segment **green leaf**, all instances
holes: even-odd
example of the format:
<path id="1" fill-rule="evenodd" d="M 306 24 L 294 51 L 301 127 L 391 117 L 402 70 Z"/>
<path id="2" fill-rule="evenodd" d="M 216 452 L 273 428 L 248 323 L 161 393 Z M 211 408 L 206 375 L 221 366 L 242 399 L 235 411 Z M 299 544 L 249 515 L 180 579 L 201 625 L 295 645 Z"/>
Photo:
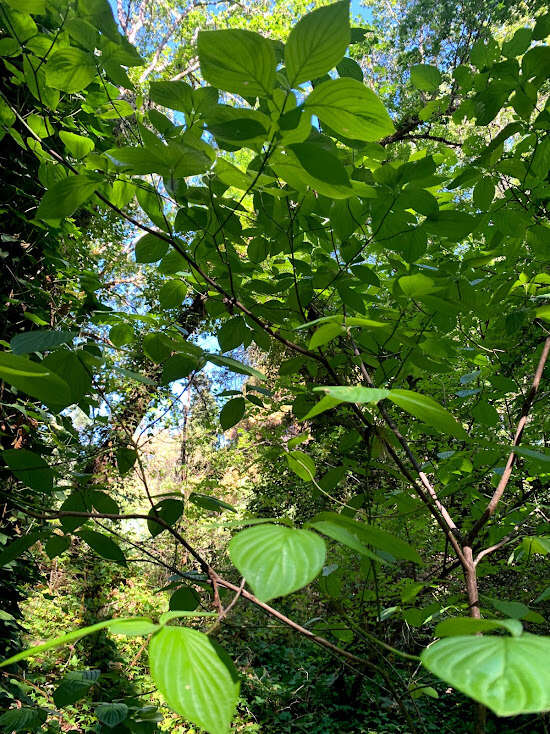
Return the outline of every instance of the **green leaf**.
<path id="1" fill-rule="evenodd" d="M 352 403 L 366 403 L 375 404 L 384 399 L 389 397 L 390 391 L 386 389 L 374 388 L 369 388 L 358 386 L 322 386 L 324 387 L 314 388 L 315 391 L 323 391 L 331 398 L 339 403 L 343 402 Z"/>
<path id="2" fill-rule="evenodd" d="M 59 136 L 67 150 L 76 158 L 79 159 L 83 158 L 94 149 L 95 145 L 92 139 L 73 133 L 66 131 L 60 131 Z"/>
<path id="3" fill-rule="evenodd" d="M 17 389 L 32 397 L 39 399 L 45 404 L 53 409 L 62 404 L 65 397 L 70 390 L 68 384 L 57 375 L 39 363 L 33 362 L 26 358 L 3 352 L 0 356 L 0 378 Z"/>
<path id="4" fill-rule="evenodd" d="M 23 536 L 12 542 L 0 552 L 0 568 L 18 558 L 38 541 L 43 535 L 42 531 L 35 531 Z"/>
<path id="5" fill-rule="evenodd" d="M 265 381 L 266 377 L 258 370 L 235 359 L 224 355 L 212 354 L 205 354 L 206 360 L 218 366 L 227 368 L 231 371 L 240 374 L 248 375 L 259 379 L 260 380 Z"/>
<path id="6" fill-rule="evenodd" d="M 339 405 L 342 401 L 327 395 L 322 398 L 309 412 L 300 419 L 300 421 L 308 420 L 318 415 Z"/>
<path id="7" fill-rule="evenodd" d="M 152 637 L 149 646 L 149 659 L 151 676 L 168 705 L 192 723 L 204 729 L 210 734 L 225 734 L 229 731 L 230 723 L 235 711 L 239 692 L 239 684 L 236 671 L 232 663 L 223 650 L 206 635 L 196 630 L 182 627 L 165 627 Z"/>
<path id="8" fill-rule="evenodd" d="M 169 603 L 169 609 L 172 611 L 192 611 L 196 610 L 200 602 L 200 597 L 196 591 L 190 587 L 182 587 L 174 592 L 170 598 Z"/>
<path id="9" fill-rule="evenodd" d="M 292 151 L 301 165 L 309 175 L 319 180 L 335 186 L 349 186 L 350 184 L 348 175 L 342 163 L 336 156 L 324 149 L 320 144 L 306 142 L 289 146 Z"/>
<path id="10" fill-rule="evenodd" d="M 145 618 L 121 618 L 117 620 L 107 620 L 82 628 L 73 631 L 49 640 L 46 642 L 27 649 L 7 659 L 0 663 L 0 668 L 39 654 L 47 650 L 73 642 L 83 637 L 106 628 L 113 627 L 113 633 L 118 627 L 122 629 L 123 623 L 140 621 Z M 120 634 L 126 634 L 124 631 Z"/>
<path id="11" fill-rule="evenodd" d="M 148 514 L 152 518 L 156 516 L 168 524 L 173 525 L 180 519 L 183 514 L 184 508 L 184 503 L 180 500 L 171 498 L 167 498 L 160 501 L 151 508 Z M 166 529 L 160 524 L 152 519 L 147 521 L 148 529 L 152 537 L 155 537 Z"/>
<path id="12" fill-rule="evenodd" d="M 120 547 L 110 538 L 104 534 L 85 528 L 81 528 L 76 534 L 84 540 L 90 547 L 94 551 L 103 558 L 125 566 L 126 564 L 126 559 Z"/>
<path id="13" fill-rule="evenodd" d="M 295 450 L 290 452 L 286 455 L 288 466 L 298 476 L 305 481 L 312 481 L 316 473 L 316 468 L 314 463 L 310 456 L 300 451 Z"/>
<path id="14" fill-rule="evenodd" d="M 137 263 L 153 263 L 159 261 L 168 251 L 169 246 L 167 242 L 160 238 L 152 234 L 148 233 L 141 237 L 135 244 L 135 259 Z"/>
<path id="15" fill-rule="evenodd" d="M 350 40 L 349 11 L 349 1 L 345 0 L 317 9 L 306 15 L 292 28 L 285 46 L 284 55 L 286 70 L 290 86 L 294 87 L 306 81 L 319 78 L 336 66 L 344 56 Z"/>
<path id="16" fill-rule="evenodd" d="M 96 75 L 96 67 L 93 55 L 77 48 L 72 47 L 58 49 L 49 58 L 46 64 L 46 81 L 47 85 L 59 90 L 70 93 L 78 92 L 86 88 L 94 79 Z"/>
<path id="17" fill-rule="evenodd" d="M 238 397 L 228 401 L 223 407 L 220 413 L 220 423 L 223 430 L 228 430 L 238 423 L 244 417 L 246 409 L 244 397 Z"/>
<path id="18" fill-rule="evenodd" d="M 71 671 L 66 673 L 60 684 L 53 692 L 53 699 L 56 707 L 61 708 L 73 704 L 85 696 L 91 687 L 96 683 L 100 676 L 100 670 L 86 670 L 82 671 Z"/>
<path id="19" fill-rule="evenodd" d="M 95 713 L 99 721 L 106 726 L 110 728 L 113 728 L 124 721 L 128 715 L 128 706 L 123 703 L 101 703 L 95 708 Z"/>
<path id="20" fill-rule="evenodd" d="M 499 716 L 511 716 L 550 710 L 550 669 L 547 663 L 550 655 L 550 638 L 537 636 L 525 633 L 520 637 L 496 637 L 459 636 L 440 640 L 423 651 L 421 657 L 423 665 L 434 674 L 461 692 L 486 706 Z"/>
<path id="21" fill-rule="evenodd" d="M 150 96 L 151 100 L 167 108 L 190 114 L 193 108 L 192 93 L 192 88 L 186 83 L 182 81 L 157 81 L 150 84 Z"/>
<path id="22" fill-rule="evenodd" d="M 243 530 L 233 537 L 229 544 L 229 553 L 233 563 L 251 586 L 256 596 L 263 601 L 290 594 L 311 582 L 320 572 L 325 562 L 326 548 L 324 541 L 317 535 L 309 531 L 268 524 L 262 524 Z"/>
<path id="23" fill-rule="evenodd" d="M 21 731 L 26 732 L 33 731 L 38 731 L 41 726 L 46 720 L 46 712 L 35 708 L 22 707 L 20 708 L 13 708 L 5 712 L 0 718 L 0 727 L 3 731 L 12 733 Z"/>
<path id="24" fill-rule="evenodd" d="M 167 360 L 171 354 L 173 347 L 173 343 L 167 335 L 161 332 L 154 332 L 146 335 L 143 340 L 143 348 L 146 355 L 154 362 L 159 364 Z"/>
<path id="25" fill-rule="evenodd" d="M 540 318 L 545 320 L 550 321 L 550 304 L 538 308 L 536 311 L 536 318 Z"/>
<path id="26" fill-rule="evenodd" d="M 417 418 L 428 425 L 433 427 L 440 431 L 451 435 L 459 439 L 467 439 L 467 434 L 462 425 L 458 423 L 452 415 L 438 403 L 430 397 L 408 390 L 394 389 L 389 392 L 388 398 L 394 403 L 410 414 Z"/>
<path id="27" fill-rule="evenodd" d="M 349 78 L 328 80 L 316 87 L 306 99 L 305 105 L 307 110 L 318 116 L 320 120 L 341 136 L 350 139 L 369 142 L 376 141 L 394 132 L 394 125 L 384 106 L 375 93 L 359 81 Z"/>
<path id="28" fill-rule="evenodd" d="M 380 563 L 387 563 L 378 555 L 377 555 L 363 544 L 352 527 L 348 527 L 337 521 L 335 521 L 331 518 L 327 519 L 315 519 L 307 523 L 307 527 L 312 527 L 322 534 L 327 536 L 366 557 Z M 327 516 L 333 513 L 326 513 Z"/>
<path id="29" fill-rule="evenodd" d="M 37 330 L 18 334 L 11 339 L 10 346 L 14 354 L 20 355 L 35 352 L 39 352 L 48 351 L 59 345 L 72 342 L 78 332 L 72 331 Z"/>
<path id="30" fill-rule="evenodd" d="M 432 279 L 420 273 L 419 273 L 399 278 L 399 285 L 407 297 L 412 298 L 419 297 L 433 292 L 437 289 Z"/>
<path id="31" fill-rule="evenodd" d="M 199 507 L 208 511 L 216 512 L 220 512 L 223 510 L 229 510 L 236 513 L 238 511 L 231 505 L 215 497 L 195 492 L 192 492 L 189 497 L 189 501 Z"/>
<path id="32" fill-rule="evenodd" d="M 46 541 L 45 548 L 46 552 L 49 558 L 52 559 L 60 555 L 70 547 L 71 541 L 70 537 L 54 534 Z"/>
<path id="33" fill-rule="evenodd" d="M 254 32 L 239 29 L 212 31 L 201 31 L 198 36 L 198 52 L 202 76 L 209 83 L 215 87 L 247 97 L 266 96 L 270 95 L 275 81 L 275 57 L 272 44 L 269 40 Z"/>
<path id="34" fill-rule="evenodd" d="M 121 347 L 132 342 L 134 339 L 134 331 L 131 324 L 116 324 L 110 329 L 109 336 L 110 341 L 117 347 Z"/>
<path id="35" fill-rule="evenodd" d="M 165 283 L 164 283 L 159 292 L 159 299 L 160 305 L 164 308 L 175 308 L 180 306 L 185 298 L 187 293 L 187 286 L 185 282 L 179 279 L 172 279 Z"/>
<path id="36" fill-rule="evenodd" d="M 162 383 L 165 384 L 187 377 L 195 370 L 201 369 L 205 361 L 193 355 L 181 354 L 176 354 L 171 356 L 164 362 L 162 374 Z"/>
<path id="37" fill-rule="evenodd" d="M 440 71 L 434 66 L 423 64 L 417 64 L 411 68 L 411 81 L 414 87 L 422 91 L 431 92 L 436 92 L 442 81 Z"/>
<path id="38" fill-rule="evenodd" d="M 318 347 L 325 345 L 337 337 L 345 333 L 342 325 L 335 323 L 328 323 L 317 329 L 311 338 L 308 347 L 310 351 Z"/>
<path id="39" fill-rule="evenodd" d="M 117 634 L 127 636 L 146 636 L 156 631 L 160 628 L 159 625 L 153 623 L 149 618 L 143 617 L 135 617 L 137 618 L 116 619 L 109 622 L 109 631 L 113 634 Z"/>
<path id="40" fill-rule="evenodd" d="M 116 457 L 117 467 L 121 476 L 127 473 L 134 465 L 137 459 L 137 453 L 135 449 L 125 447 L 121 447 L 116 450 Z"/>
<path id="41" fill-rule="evenodd" d="M 60 219 L 71 216 L 74 212 L 92 196 L 95 190 L 97 183 L 85 174 L 71 175 L 60 180 L 47 190 L 42 199 L 36 213 L 36 217 L 40 219 Z"/>
<path id="42" fill-rule="evenodd" d="M 314 517 L 314 522 L 327 522 L 338 525 L 358 537 L 363 544 L 370 545 L 395 557 L 422 565 L 423 561 L 416 549 L 393 534 L 383 530 L 381 528 L 358 521 L 341 514 L 330 512 L 323 512 Z"/>
<path id="43" fill-rule="evenodd" d="M 437 625 L 434 632 L 435 636 L 440 637 L 475 635 L 482 632 L 491 631 L 498 629 L 506 629 L 514 636 L 521 636 L 523 629 L 522 624 L 516 619 L 478 619 L 470 617 L 456 617 L 444 620 Z"/>
<path id="44" fill-rule="evenodd" d="M 53 482 L 54 474 L 45 460 L 39 455 L 27 449 L 9 449 L 1 452 L 1 457 L 13 473 L 22 483 L 31 488 L 43 492 L 50 492 L 53 488 Z"/>

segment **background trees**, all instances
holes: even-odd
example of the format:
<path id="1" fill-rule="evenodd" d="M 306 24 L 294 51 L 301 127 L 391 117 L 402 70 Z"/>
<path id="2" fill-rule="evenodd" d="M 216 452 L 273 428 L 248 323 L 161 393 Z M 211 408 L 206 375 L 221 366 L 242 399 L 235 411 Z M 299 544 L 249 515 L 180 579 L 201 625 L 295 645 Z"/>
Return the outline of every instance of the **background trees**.
<path id="1" fill-rule="evenodd" d="M 303 14 L 303 6 L 162 6 L 117 6 L 117 21 L 107 2 L 72 4 L 32 1 L 21 7 L 2 2 L 2 158 L 16 161 L 5 177 L 6 322 L 1 357 L 6 544 L 0 558 L 10 599 L 3 619 L 10 671 L 3 694 L 9 708 L 0 721 L 8 731 L 66 728 L 65 708 L 86 697 L 75 726 L 138 732 L 157 730 L 159 694 L 171 710 L 210 732 L 227 731 L 239 704 L 239 681 L 250 673 L 237 716 L 250 731 L 250 698 L 267 730 L 382 730 L 423 731 L 441 727 L 430 699 L 466 696 L 479 703 L 476 713 L 447 714 L 449 730 L 523 727 L 494 718 L 532 714 L 526 725 L 545 730 L 541 713 L 549 709 L 544 564 L 548 552 L 546 376 L 548 372 L 547 134 L 548 16 L 535 6 L 502 8 L 486 4 L 481 24 L 470 9 L 414 5 L 352 28 L 346 1 Z M 40 572 L 51 574 L 46 598 L 27 602 L 27 620 L 42 619 L 35 637 L 79 630 L 14 656 L 20 589 L 35 579 L 26 560 L 30 549 Z M 61 684 L 32 680 L 18 663 L 41 655 Z M 339 692 L 334 700 L 292 676 L 302 666 Z M 269 628 L 294 632 L 303 642 L 272 643 L 259 625 L 266 614 Z M 302 701 L 296 716 L 286 694 L 304 686 L 321 725 Z M 267 663 L 278 688 L 264 692 L 257 671 Z M 61 647 L 89 634 L 100 636 L 81 643 L 60 667 Z M 60 607 L 47 605 L 74 585 L 83 593 Z M 108 635 L 125 635 L 117 649 Z M 49 615 L 64 629 L 50 630 Z"/>

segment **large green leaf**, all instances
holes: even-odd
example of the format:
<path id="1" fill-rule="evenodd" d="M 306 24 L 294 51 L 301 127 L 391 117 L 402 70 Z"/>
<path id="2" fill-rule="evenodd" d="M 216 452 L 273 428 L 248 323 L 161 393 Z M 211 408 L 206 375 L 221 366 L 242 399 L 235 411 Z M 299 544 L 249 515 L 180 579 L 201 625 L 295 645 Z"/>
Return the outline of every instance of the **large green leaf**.
<path id="1" fill-rule="evenodd" d="M 233 537 L 229 545 L 229 553 L 233 563 L 250 584 L 256 596 L 264 601 L 289 594 L 303 587 L 316 577 L 324 565 L 327 547 L 321 537 L 310 531 L 290 528 L 271 524 L 263 524 L 243 530 Z"/>
<path id="2" fill-rule="evenodd" d="M 408 390 L 394 389 L 389 392 L 388 398 L 393 402 L 404 410 L 425 423 L 444 433 L 447 433 L 461 439 L 467 439 L 467 434 L 462 425 L 458 423 L 452 415 L 438 403 L 430 397 Z"/>
<path id="3" fill-rule="evenodd" d="M 169 247 L 168 243 L 164 240 L 150 233 L 147 233 L 140 238 L 136 243 L 135 248 L 135 260 L 139 263 L 151 263 L 159 261 L 167 252 Z"/>
<path id="4" fill-rule="evenodd" d="M 59 345 L 71 342 L 78 333 L 74 331 L 36 330 L 18 334 L 13 337 L 10 342 L 11 349 L 14 353 L 19 355 L 37 352 L 48 351 Z"/>
<path id="5" fill-rule="evenodd" d="M 39 399 L 45 404 L 53 409 L 63 404 L 65 397 L 70 390 L 67 383 L 49 369 L 39 363 L 33 362 L 26 358 L 4 352 L 0 354 L 0 378 L 17 389 L 32 397 Z"/>
<path id="6" fill-rule="evenodd" d="M 245 406 L 245 401 L 243 397 L 237 397 L 228 401 L 223 407 L 220 413 L 220 423 L 223 430 L 228 430 L 241 421 L 245 414 L 246 407 Z"/>
<path id="7" fill-rule="evenodd" d="M 63 48 L 53 52 L 46 65 L 46 81 L 49 87 L 70 93 L 78 92 L 86 88 L 94 79 L 96 75 L 96 67 L 93 55 L 76 48 Z"/>
<path id="8" fill-rule="evenodd" d="M 360 554 L 380 563 L 386 562 L 363 544 L 359 538 L 359 534 L 355 532 L 353 527 L 345 525 L 335 520 L 331 517 L 314 519 L 306 525 L 312 527 L 321 533 L 359 553 Z M 331 515 L 334 513 L 323 513 L 326 515 Z"/>
<path id="9" fill-rule="evenodd" d="M 450 637 L 439 641 L 424 650 L 421 656 L 423 665 L 434 674 L 458 690 L 489 708 L 499 716 L 509 716 L 550 710 L 550 668 L 547 663 L 550 656 L 550 638 L 524 634 L 519 637 L 489 636 L 485 637 L 469 636 Z"/>
<path id="10" fill-rule="evenodd" d="M 437 67 L 425 64 L 417 64 L 411 68 L 411 83 L 419 90 L 430 92 L 436 92 L 441 82 L 441 74 L 437 68 Z"/>
<path id="11" fill-rule="evenodd" d="M 225 367 L 231 371 L 240 374 L 248 375 L 259 379 L 265 381 L 266 377 L 258 370 L 233 358 L 224 355 L 212 354 L 205 354 L 206 360 L 221 367 Z"/>
<path id="12" fill-rule="evenodd" d="M 326 150 L 323 147 L 315 143 L 305 142 L 289 146 L 292 151 L 301 165 L 309 175 L 321 181 L 337 186 L 344 186 L 346 187 L 350 185 L 349 178 L 344 166 L 337 156 Z"/>
<path id="13" fill-rule="evenodd" d="M 176 523 L 182 515 L 184 510 L 184 504 L 182 500 L 171 498 L 165 498 L 156 503 L 148 513 L 151 519 L 147 520 L 148 529 L 152 537 L 155 537 L 166 529 L 159 523 L 152 518 L 157 517 L 165 522 L 170 526 Z"/>
<path id="14" fill-rule="evenodd" d="M 317 79 L 336 66 L 344 56 L 350 40 L 349 11 L 349 0 L 344 0 L 313 11 L 302 18 L 292 29 L 285 46 L 284 57 L 287 74 L 291 86 L 293 87 L 309 80 Z"/>
<path id="15" fill-rule="evenodd" d="M 126 559 L 121 549 L 111 538 L 104 534 L 83 527 L 77 534 L 80 537 L 100 556 L 105 559 L 113 561 L 122 565 L 126 565 Z"/>
<path id="16" fill-rule="evenodd" d="M 269 40 L 256 33 L 241 28 L 215 31 L 200 31 L 198 38 L 198 52 L 203 78 L 215 87 L 247 97 L 268 96 L 271 92 L 275 78 L 275 57 L 273 47 Z"/>
<path id="17" fill-rule="evenodd" d="M 85 627 L 78 629 L 22 651 L 0 663 L 0 668 L 39 654 L 47 650 L 73 642 L 83 637 L 104 629 L 110 628 L 113 633 L 128 635 L 137 635 L 147 634 L 157 629 L 158 625 L 153 625 L 152 621 L 146 618 L 140 617 L 129 617 L 131 618 L 110 619 Z"/>
<path id="18" fill-rule="evenodd" d="M 239 683 L 234 666 L 223 650 L 204 634 L 196 630 L 182 627 L 165 627 L 153 636 L 149 644 L 149 659 L 151 676 L 169 706 L 194 724 L 204 729 L 210 734 L 227 734 L 235 711 L 239 690 Z"/>
<path id="19" fill-rule="evenodd" d="M 341 78 L 326 81 L 316 87 L 306 99 L 306 109 L 318 116 L 320 120 L 337 133 L 345 138 L 365 141 L 376 141 L 394 132 L 394 125 L 383 104 L 374 92 L 359 81 L 348 78 Z"/>
<path id="20" fill-rule="evenodd" d="M 423 562 L 417 550 L 407 543 L 396 536 L 376 526 L 367 524 L 344 515 L 332 512 L 322 512 L 315 517 L 312 523 L 330 523 L 345 529 L 360 540 L 363 544 L 370 545 L 395 557 L 410 561 L 421 565 Z"/>
<path id="21" fill-rule="evenodd" d="M 43 535 L 42 531 L 34 531 L 17 539 L 11 543 L 0 552 L 0 568 L 18 558 L 38 541 Z"/>
<path id="22" fill-rule="evenodd" d="M 92 686 L 96 683 L 100 676 L 100 670 L 84 670 L 82 671 L 70 671 L 66 673 L 63 679 L 57 688 L 53 691 L 53 697 L 56 707 L 61 708 L 72 704 L 84 697 Z"/>
<path id="23" fill-rule="evenodd" d="M 182 81 L 157 81 L 150 84 L 150 96 L 153 101 L 167 108 L 187 113 L 192 112 L 192 88 L 186 83 Z"/>
<path id="24" fill-rule="evenodd" d="M 78 175 L 71 175 L 62 179 L 49 188 L 43 197 L 36 213 L 37 217 L 43 219 L 59 219 L 70 216 L 83 204 L 91 197 L 98 183 L 83 173 Z"/>
<path id="25" fill-rule="evenodd" d="M 27 486 L 33 489 L 43 492 L 47 492 L 53 490 L 53 480 L 54 476 L 53 472 L 45 460 L 38 454 L 27 449 L 9 449 L 1 452 L 1 457 L 17 478 Z"/>

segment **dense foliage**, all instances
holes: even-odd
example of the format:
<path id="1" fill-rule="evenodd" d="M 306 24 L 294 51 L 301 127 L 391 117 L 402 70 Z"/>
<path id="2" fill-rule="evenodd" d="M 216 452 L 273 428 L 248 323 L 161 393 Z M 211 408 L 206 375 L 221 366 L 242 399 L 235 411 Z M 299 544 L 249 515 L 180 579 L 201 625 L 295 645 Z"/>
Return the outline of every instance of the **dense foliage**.
<path id="1" fill-rule="evenodd" d="M 6 314 L 0 351 L 3 533 L 0 567 L 7 605 L 1 616 L 6 675 L 0 724 L 8 732 L 66 730 L 62 710 L 91 695 L 76 730 L 149 733 L 163 727 L 160 702 L 195 726 L 219 734 L 234 726 L 252 732 L 246 703 L 253 699 L 267 731 L 484 731 L 545 730 L 544 712 L 550 710 L 547 556 L 550 552 L 548 419 L 550 127 L 550 14 L 535 4 L 435 5 L 415 2 L 385 19 L 377 10 L 369 27 L 352 26 L 347 0 L 315 8 L 275 5 L 171 7 L 118 8 L 118 24 L 107 0 L 1 0 L 0 132 L 3 173 L 2 295 Z M 30 623 L 37 610 L 31 587 L 46 569 L 61 571 L 42 603 L 54 602 L 38 628 L 41 644 L 21 650 L 21 614 Z M 290 701 L 306 685 L 319 722 L 305 703 L 294 720 Z M 58 681 L 51 697 L 42 689 L 41 663 Z M 58 654 L 82 639 L 63 671 Z M 281 682 L 262 693 L 260 669 Z M 86 602 L 80 615 L 69 598 L 76 587 Z M 319 690 L 300 681 L 301 667 L 319 680 Z M 269 628 L 293 634 L 275 647 Z M 342 691 L 331 700 L 319 691 L 332 686 Z"/>

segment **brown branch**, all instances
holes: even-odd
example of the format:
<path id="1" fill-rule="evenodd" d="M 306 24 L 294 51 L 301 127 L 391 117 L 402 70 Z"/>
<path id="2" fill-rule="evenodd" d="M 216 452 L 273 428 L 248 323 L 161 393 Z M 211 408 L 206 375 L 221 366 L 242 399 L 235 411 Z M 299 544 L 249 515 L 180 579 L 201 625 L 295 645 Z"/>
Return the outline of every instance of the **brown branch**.
<path id="1" fill-rule="evenodd" d="M 469 544 L 475 539 L 482 528 L 494 513 L 502 497 L 510 479 L 514 465 L 517 460 L 517 454 L 513 451 L 511 451 L 501 478 L 486 508 L 481 516 L 474 524 L 468 535 L 467 539 Z M 513 446 L 518 446 L 522 437 L 529 413 L 539 388 L 543 372 L 550 350 L 550 337 L 546 338 L 531 387 L 523 403 L 513 442 Z"/>

